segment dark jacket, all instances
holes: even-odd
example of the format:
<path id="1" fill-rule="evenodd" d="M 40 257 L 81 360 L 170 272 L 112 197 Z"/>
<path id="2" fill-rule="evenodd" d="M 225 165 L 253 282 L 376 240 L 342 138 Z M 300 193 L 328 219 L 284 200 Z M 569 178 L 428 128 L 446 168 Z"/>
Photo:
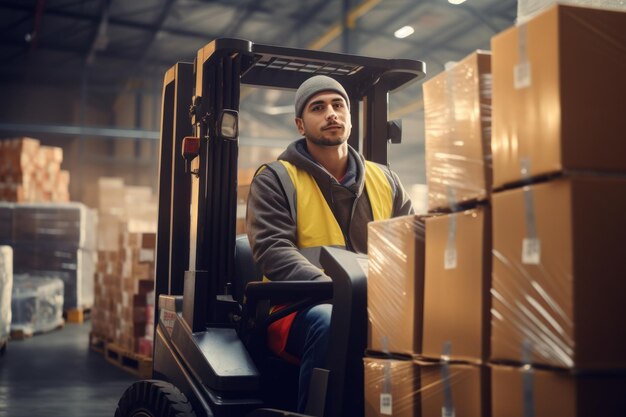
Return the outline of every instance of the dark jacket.
<path id="1" fill-rule="evenodd" d="M 325 277 L 323 272 L 317 267 L 308 262 L 300 253 L 296 245 L 297 240 L 296 225 L 290 214 L 289 204 L 274 173 L 268 169 L 264 169 L 255 176 L 251 185 L 247 206 L 246 224 L 254 258 L 266 277 L 272 280 L 312 280 Z M 367 223 L 373 220 L 372 210 L 364 188 L 364 158 L 350 146 L 349 151 L 352 161 L 343 186 L 324 168 L 312 160 L 306 149 L 306 139 L 300 139 L 290 144 L 278 159 L 285 160 L 308 172 L 316 181 L 344 234 L 347 249 L 360 253 L 367 253 Z M 394 198 L 392 210 L 392 217 L 414 213 L 411 202 L 396 174 L 381 165 L 391 185 Z"/>

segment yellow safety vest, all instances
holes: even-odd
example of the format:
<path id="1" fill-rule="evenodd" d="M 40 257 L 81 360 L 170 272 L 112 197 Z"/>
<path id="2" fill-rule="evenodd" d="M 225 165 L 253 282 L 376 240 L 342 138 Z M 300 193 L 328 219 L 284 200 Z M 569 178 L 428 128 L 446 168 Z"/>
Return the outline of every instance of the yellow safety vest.
<path id="1" fill-rule="evenodd" d="M 284 160 L 279 160 L 285 167 L 291 179 L 296 190 L 296 212 L 297 234 L 297 247 L 304 248 L 322 246 L 334 246 L 345 247 L 345 239 L 340 227 L 314 178 L 307 172 Z M 392 215 L 393 199 L 391 185 L 381 168 L 373 162 L 365 161 L 365 186 L 372 209 L 374 220 L 389 219 Z"/>
<path id="2" fill-rule="evenodd" d="M 286 170 L 291 180 L 292 184 L 288 184 L 283 174 L 277 174 L 283 188 L 287 195 L 292 213 L 296 217 L 297 231 L 297 245 L 299 249 L 321 246 L 334 246 L 345 247 L 345 239 L 338 223 L 314 178 L 307 172 L 286 161 L 279 160 Z M 392 214 L 393 196 L 391 186 L 380 166 L 366 160 L 365 179 L 365 187 L 371 204 L 374 220 L 378 220 L 390 218 Z M 298 363 L 298 359 L 294 357 L 285 350 L 290 329 L 296 314 L 295 312 L 272 323 L 268 328 L 268 348 L 278 356 L 292 363 Z M 292 197 L 295 189 L 295 202 Z"/>

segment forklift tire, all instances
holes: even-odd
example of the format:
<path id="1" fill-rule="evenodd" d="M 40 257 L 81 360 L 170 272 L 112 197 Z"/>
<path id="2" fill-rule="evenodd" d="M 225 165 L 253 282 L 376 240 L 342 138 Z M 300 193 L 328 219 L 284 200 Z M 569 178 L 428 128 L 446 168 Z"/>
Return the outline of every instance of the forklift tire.
<path id="1" fill-rule="evenodd" d="M 173 385 L 167 382 L 159 380 L 144 380 L 133 383 L 124 393 L 119 402 L 115 413 L 115 417 L 196 417 L 194 410 L 185 395 Z"/>

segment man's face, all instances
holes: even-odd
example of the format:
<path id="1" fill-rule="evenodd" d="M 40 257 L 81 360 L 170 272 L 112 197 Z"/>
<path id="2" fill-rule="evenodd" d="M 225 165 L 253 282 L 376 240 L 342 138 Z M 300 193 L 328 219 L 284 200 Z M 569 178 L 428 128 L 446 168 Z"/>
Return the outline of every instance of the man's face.
<path id="1" fill-rule="evenodd" d="M 351 116 L 345 99 L 339 94 L 335 92 L 329 91 L 319 93 L 310 98 L 303 109 L 302 118 L 296 118 L 296 124 L 300 133 L 310 142 L 319 146 L 335 146 L 340 145 L 346 142 L 351 132 Z"/>

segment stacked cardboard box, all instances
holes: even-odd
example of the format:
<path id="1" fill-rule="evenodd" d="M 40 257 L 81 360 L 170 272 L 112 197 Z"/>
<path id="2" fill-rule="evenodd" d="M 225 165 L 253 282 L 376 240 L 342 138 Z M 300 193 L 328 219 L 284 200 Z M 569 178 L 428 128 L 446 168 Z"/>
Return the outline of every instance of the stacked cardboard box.
<path id="1" fill-rule="evenodd" d="M 126 186 L 121 178 L 101 178 L 99 182 L 99 218 L 98 263 L 96 277 L 94 308 L 92 312 L 92 333 L 101 339 L 116 344 L 118 348 L 133 352 L 151 355 L 151 340 L 153 329 L 148 323 L 154 323 L 153 293 L 154 285 L 157 209 L 156 200 L 149 187 Z"/>
<path id="2" fill-rule="evenodd" d="M 423 342 L 420 356 L 431 361 L 456 361 L 482 367 L 488 358 L 491 263 L 491 212 L 488 200 L 491 192 L 492 171 L 491 160 L 491 137 L 492 87 L 491 56 L 489 52 L 476 51 L 423 84 L 424 90 L 427 180 L 429 188 L 429 212 L 440 214 L 425 219 L 425 253 L 423 329 Z"/>
<path id="3" fill-rule="evenodd" d="M 489 374 L 481 362 L 485 341 L 481 302 L 484 298 L 482 271 L 477 272 L 477 280 L 464 280 L 463 275 L 455 275 L 457 282 L 446 290 L 455 301 L 443 300 L 438 295 L 430 294 L 427 281 L 430 232 L 428 228 L 429 221 L 445 218 L 438 216 L 406 216 L 370 223 L 368 231 L 368 310 L 370 325 L 367 356 L 364 360 L 365 407 L 367 416 L 413 416 L 448 415 L 489 416 L 488 386 Z M 481 266 L 482 246 L 473 244 L 475 248 L 466 251 L 462 245 L 457 247 L 461 255 L 458 260 L 460 266 L 465 266 L 467 261 Z M 429 299 L 440 304 L 439 311 L 426 311 Z M 462 291 L 470 291 L 463 296 L 468 300 L 475 296 L 477 300 L 463 301 Z M 469 356 L 473 362 L 458 360 Z M 439 286 L 449 285 L 450 281 L 442 281 Z M 431 292 L 438 293 L 438 289 L 432 287 Z M 474 222 L 480 230 L 481 222 Z M 459 317 L 468 311 L 474 313 Z M 424 354 L 433 351 L 430 357 Z"/>
<path id="4" fill-rule="evenodd" d="M 152 291 L 145 294 L 146 305 L 145 310 L 145 335 L 138 339 L 138 353 L 151 357 L 152 356 L 154 340 L 155 322 L 155 292 Z"/>
<path id="5" fill-rule="evenodd" d="M 626 405 L 622 394 L 626 377 L 626 340 L 623 336 L 623 318 L 626 314 L 626 306 L 621 296 L 626 289 L 623 243 L 626 229 L 626 169 L 624 133 L 626 126 L 624 116 L 626 85 L 623 72 L 626 68 L 626 13 L 559 5 L 552 7 L 523 24 L 506 30 L 492 39 L 494 81 L 493 86 L 493 260 L 491 352 L 494 416 L 551 415 L 623 415 Z M 592 73 L 578 60 L 582 55 L 594 68 Z"/>
<path id="6" fill-rule="evenodd" d="M 484 417 L 490 415 L 489 392 L 484 389 L 488 382 L 487 368 L 461 363 L 436 363 L 413 360 L 404 360 L 384 358 L 366 357 L 364 361 L 365 407 L 365 416 L 370 417 L 392 416 L 396 417 L 435 416 L 440 417 L 457 416 Z"/>
<path id="7" fill-rule="evenodd" d="M 141 338 L 145 338 L 147 318 L 147 295 L 154 290 L 155 251 L 156 233 L 126 233 L 121 236 L 121 273 L 120 277 L 121 283 L 121 303 L 117 304 L 118 325 L 116 330 L 114 339 L 119 346 L 134 352 L 139 352 L 139 342 Z"/>
<path id="8" fill-rule="evenodd" d="M 490 288 L 491 213 L 487 202 L 491 189 L 490 134 L 491 100 L 490 54 L 479 50 L 425 83 L 424 90 L 429 215 L 403 217 L 370 224 L 368 234 L 369 273 L 368 278 L 368 308 L 371 327 L 368 356 L 365 360 L 366 415 L 370 416 L 395 415 L 410 416 L 451 415 L 490 416 L 488 357 Z"/>
<path id="9" fill-rule="evenodd" d="M 69 172 L 61 169 L 61 165 L 63 158 L 63 151 L 60 147 L 41 146 L 40 141 L 32 138 L 23 137 L 0 140 L 0 201 L 27 202 L 64 202 L 69 201 Z"/>
<path id="10" fill-rule="evenodd" d="M 0 203 L 0 217 L 7 221 L 0 228 L 0 241 L 12 245 L 14 252 L 14 269 L 16 273 L 27 274 L 32 276 L 59 277 L 64 283 L 64 310 L 92 308 L 93 300 L 93 286 L 95 262 L 96 216 L 94 211 L 77 202 L 65 203 Z"/>
<path id="11" fill-rule="evenodd" d="M 426 171 L 428 190 L 428 208 L 429 212 L 440 211 L 448 211 L 456 204 L 462 205 L 487 200 L 491 185 L 491 101 L 492 81 L 490 52 L 484 51 L 476 51 L 453 65 L 445 71 L 431 78 L 423 84 L 424 106 Z"/>
<path id="12" fill-rule="evenodd" d="M 63 315 L 63 283 L 59 278 L 38 276 L 34 277 L 22 274 L 15 274 L 13 278 L 13 288 L 11 300 L 11 311 L 12 315 L 11 326 L 11 332 L 19 337 L 30 336 L 36 333 L 50 331 L 64 324 Z"/>
<path id="13" fill-rule="evenodd" d="M 91 314 L 92 333 L 104 341 L 113 341 L 115 337 L 115 333 L 117 326 L 117 305 L 121 303 L 121 289 L 119 284 L 121 268 L 120 255 L 118 251 L 110 250 L 98 250 L 97 255 L 97 264 L 94 285 L 94 303 Z"/>
<path id="14" fill-rule="evenodd" d="M 517 23 L 519 24 L 527 21 L 544 11 L 558 1 L 559 4 L 573 5 L 587 7 L 599 7 L 607 9 L 626 11 L 626 3 L 622 0 L 518 0 L 517 5 Z"/>

